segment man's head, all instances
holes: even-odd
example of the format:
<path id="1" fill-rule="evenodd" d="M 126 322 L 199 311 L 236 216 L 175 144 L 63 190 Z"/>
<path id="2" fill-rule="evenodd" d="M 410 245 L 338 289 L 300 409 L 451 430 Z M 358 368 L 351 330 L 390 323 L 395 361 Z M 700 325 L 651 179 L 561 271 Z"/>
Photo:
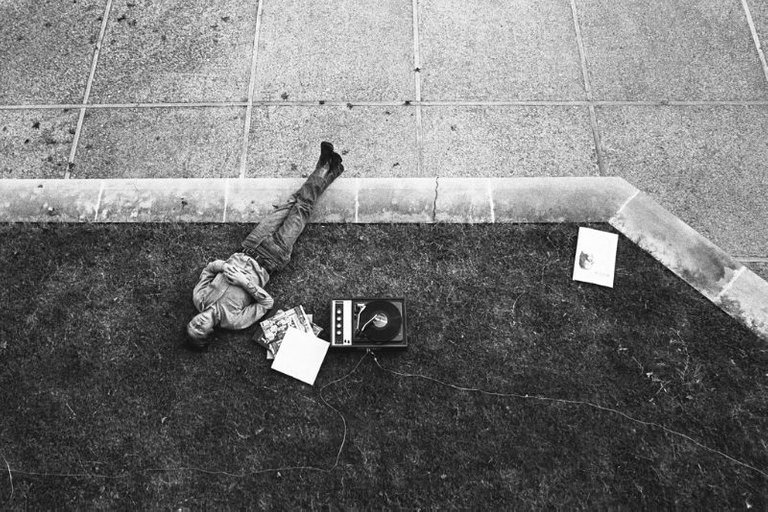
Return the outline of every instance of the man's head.
<path id="1" fill-rule="evenodd" d="M 190 344 L 198 348 L 204 348 L 208 343 L 212 335 L 216 322 L 213 308 L 209 308 L 193 317 L 187 325 L 187 332 Z"/>

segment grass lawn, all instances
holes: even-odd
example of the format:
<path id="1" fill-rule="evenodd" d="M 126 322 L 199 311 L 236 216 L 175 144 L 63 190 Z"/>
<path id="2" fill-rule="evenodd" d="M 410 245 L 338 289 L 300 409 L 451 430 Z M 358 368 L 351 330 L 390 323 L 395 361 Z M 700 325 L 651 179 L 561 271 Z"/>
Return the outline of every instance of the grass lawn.
<path id="1" fill-rule="evenodd" d="M 313 388 L 271 370 L 263 349 L 250 340 L 253 330 L 220 333 L 207 352 L 193 352 L 184 347 L 184 326 L 194 312 L 190 294 L 204 263 L 234 251 L 250 227 L 241 225 L 2 225 L 0 229 L 0 509 L 89 508 L 162 509 L 251 508 L 422 508 L 435 509 L 588 508 L 768 508 L 768 409 L 766 345 L 621 236 L 614 290 L 571 281 L 577 225 L 310 225 L 297 246 L 291 265 L 267 285 L 281 308 L 302 304 L 326 328 L 329 299 L 350 296 L 406 296 L 409 309 L 410 349 L 398 353 L 331 352 Z M 442 383 L 492 392 L 466 391 Z"/>

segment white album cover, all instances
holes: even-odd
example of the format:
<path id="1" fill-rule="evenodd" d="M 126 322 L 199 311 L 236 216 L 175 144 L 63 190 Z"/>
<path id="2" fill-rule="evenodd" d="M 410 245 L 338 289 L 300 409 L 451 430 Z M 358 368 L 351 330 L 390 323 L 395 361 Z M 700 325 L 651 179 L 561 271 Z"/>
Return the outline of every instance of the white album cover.
<path id="1" fill-rule="evenodd" d="M 308 384 L 313 385 L 330 345 L 331 344 L 316 337 L 312 334 L 303 332 L 293 327 L 289 327 L 286 331 L 279 349 L 275 355 L 271 368 Z"/>
<path id="2" fill-rule="evenodd" d="M 573 280 L 595 284 L 613 288 L 618 239 L 618 235 L 588 228 L 579 227 L 573 274 Z"/>

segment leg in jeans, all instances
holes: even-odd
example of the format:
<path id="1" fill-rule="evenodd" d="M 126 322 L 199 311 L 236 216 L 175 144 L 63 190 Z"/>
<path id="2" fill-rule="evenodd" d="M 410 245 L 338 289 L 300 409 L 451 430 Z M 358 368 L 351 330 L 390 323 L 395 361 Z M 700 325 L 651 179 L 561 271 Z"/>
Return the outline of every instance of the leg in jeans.
<path id="1" fill-rule="evenodd" d="M 244 247 L 252 249 L 256 254 L 270 273 L 283 267 L 289 262 L 295 242 L 303 231 L 310 217 L 316 201 L 319 197 L 343 170 L 341 157 L 333 152 L 332 145 L 325 143 L 321 147 L 323 152 L 315 170 L 297 192 L 293 193 L 289 201 L 262 221 L 243 243 Z M 261 239 L 256 247 L 252 247 L 257 236 Z M 330 148 L 331 158 L 326 157 Z"/>
<path id="2" fill-rule="evenodd" d="M 290 211 L 292 206 L 296 203 L 296 197 L 299 191 L 293 193 L 286 204 L 274 206 L 275 210 L 262 219 L 256 227 L 252 230 L 241 244 L 243 248 L 253 250 L 257 248 L 262 241 L 272 236 L 283 223 Z M 324 141 L 321 145 L 321 154 L 315 169 L 315 173 L 320 169 L 329 165 L 333 152 L 333 145 Z"/>
<path id="3" fill-rule="evenodd" d="M 343 170 L 340 155 L 334 154 L 328 170 L 324 167 L 316 170 L 293 196 L 296 201 L 289 211 L 283 222 L 272 237 L 275 245 L 284 253 L 280 256 L 285 260 L 289 260 L 295 243 L 305 227 L 311 215 L 316 201 L 327 188 Z"/>

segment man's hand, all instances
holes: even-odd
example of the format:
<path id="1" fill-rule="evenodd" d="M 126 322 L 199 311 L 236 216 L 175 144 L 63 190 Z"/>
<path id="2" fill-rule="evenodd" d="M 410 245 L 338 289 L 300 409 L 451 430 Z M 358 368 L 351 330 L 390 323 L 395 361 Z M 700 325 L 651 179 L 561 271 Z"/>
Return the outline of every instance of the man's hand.
<path id="1" fill-rule="evenodd" d="M 243 288 L 246 288 L 248 283 L 248 277 L 246 273 L 242 270 L 230 264 L 225 264 L 223 270 L 223 274 L 230 284 L 234 284 Z"/>

